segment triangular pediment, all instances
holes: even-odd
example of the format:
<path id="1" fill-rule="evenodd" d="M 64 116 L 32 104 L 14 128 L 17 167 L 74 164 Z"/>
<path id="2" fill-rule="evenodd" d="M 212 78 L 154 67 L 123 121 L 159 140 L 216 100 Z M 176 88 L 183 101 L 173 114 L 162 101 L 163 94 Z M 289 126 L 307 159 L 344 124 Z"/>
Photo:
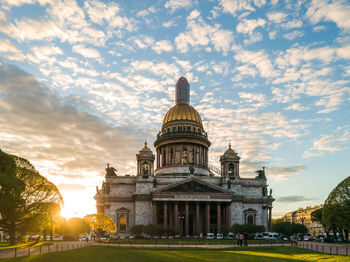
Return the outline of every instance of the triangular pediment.
<path id="1" fill-rule="evenodd" d="M 223 194 L 232 193 L 220 187 L 198 179 L 193 177 L 193 178 L 186 179 L 173 184 L 167 185 L 154 191 L 154 193 L 218 193 Z"/>

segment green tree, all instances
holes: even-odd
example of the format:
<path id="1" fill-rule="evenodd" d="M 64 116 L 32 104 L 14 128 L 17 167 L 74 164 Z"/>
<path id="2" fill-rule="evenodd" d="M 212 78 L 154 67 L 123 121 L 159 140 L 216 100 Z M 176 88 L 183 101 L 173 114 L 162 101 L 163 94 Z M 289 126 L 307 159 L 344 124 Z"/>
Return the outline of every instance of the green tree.
<path id="1" fill-rule="evenodd" d="M 242 224 L 244 225 L 239 224 L 235 224 L 231 227 L 231 231 L 236 234 L 241 233 L 255 234 L 256 233 L 263 232 L 265 231 L 265 227 L 261 225 L 249 224 Z"/>
<path id="2" fill-rule="evenodd" d="M 102 213 L 99 213 L 95 214 L 85 215 L 84 219 L 89 226 L 91 230 L 97 238 L 97 239 L 101 239 L 100 238 L 104 232 L 107 232 L 112 233 L 116 232 L 116 226 L 112 219 L 108 216 Z"/>
<path id="3" fill-rule="evenodd" d="M 16 234 L 20 233 L 23 234 L 41 226 L 41 222 L 47 217 L 51 209 L 47 207 L 52 204 L 63 205 L 63 200 L 59 191 L 55 185 L 39 174 L 28 160 L 12 155 L 7 154 L 0 150 L 0 229 L 8 232 L 10 239 L 10 244 L 13 245 L 16 241 Z"/>
<path id="4" fill-rule="evenodd" d="M 145 226 L 143 225 L 136 225 L 134 226 L 130 229 L 130 233 L 136 236 L 136 238 L 141 238 L 145 232 Z"/>
<path id="5" fill-rule="evenodd" d="M 298 234 L 298 233 L 302 234 L 306 234 L 308 231 L 307 227 L 305 225 L 301 224 L 286 222 L 278 222 L 272 225 L 272 231 L 276 232 L 288 237 L 294 234 Z"/>
<path id="6" fill-rule="evenodd" d="M 87 233 L 90 231 L 90 228 L 86 221 L 83 219 L 78 217 L 74 217 L 69 219 L 68 218 L 67 225 L 69 235 L 76 237 L 76 238 L 80 236 L 79 235 Z"/>
<path id="7" fill-rule="evenodd" d="M 350 177 L 347 177 L 335 187 L 329 195 L 325 202 L 322 212 L 322 220 L 325 226 L 328 230 L 332 230 L 336 232 L 342 233 L 346 242 L 348 239 L 348 235 L 350 227 Z"/>

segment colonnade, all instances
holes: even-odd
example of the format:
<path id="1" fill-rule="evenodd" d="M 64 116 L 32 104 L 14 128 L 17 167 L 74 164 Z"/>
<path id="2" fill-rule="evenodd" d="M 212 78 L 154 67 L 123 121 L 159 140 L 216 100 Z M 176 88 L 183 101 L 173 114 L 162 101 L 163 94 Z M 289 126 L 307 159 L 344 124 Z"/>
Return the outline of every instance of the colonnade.
<path id="1" fill-rule="evenodd" d="M 169 227 L 173 227 L 179 230 L 181 234 L 188 235 L 198 235 L 201 233 L 215 233 L 220 232 L 221 226 L 231 227 L 231 207 L 230 203 L 224 202 L 214 202 L 192 201 L 155 201 L 152 203 L 153 207 L 153 225 L 161 225 L 165 228 Z"/>
<path id="2" fill-rule="evenodd" d="M 185 164 L 195 165 L 199 166 L 208 167 L 208 148 L 202 145 L 194 144 L 169 144 L 159 147 L 157 150 L 157 168 L 174 165 Z"/>

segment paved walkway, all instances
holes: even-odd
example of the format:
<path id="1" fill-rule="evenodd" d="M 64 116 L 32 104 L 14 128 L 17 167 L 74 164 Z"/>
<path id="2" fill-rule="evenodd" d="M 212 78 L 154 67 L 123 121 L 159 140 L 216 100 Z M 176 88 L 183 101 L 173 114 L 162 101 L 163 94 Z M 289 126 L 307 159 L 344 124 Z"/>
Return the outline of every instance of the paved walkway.
<path id="1" fill-rule="evenodd" d="M 237 245 L 231 244 L 214 244 L 210 245 L 206 244 L 171 244 L 161 243 L 163 244 L 156 243 L 152 244 L 146 243 L 148 244 L 119 243 L 115 244 L 107 243 L 97 243 L 92 241 L 86 242 L 74 241 L 66 242 L 56 242 L 52 245 L 41 246 L 37 247 L 25 248 L 0 250 L 0 258 L 7 258 L 32 255 L 36 254 L 40 254 L 70 250 L 81 248 L 88 246 L 103 246 L 138 247 L 159 248 L 157 247 L 166 248 L 205 248 L 209 247 L 216 248 L 226 248 L 237 247 Z M 310 249 L 316 251 L 324 253 L 339 255 L 350 255 L 350 244 L 332 244 L 312 242 L 298 242 L 297 245 L 300 248 Z M 277 243 L 275 244 L 271 243 L 249 244 L 249 247 L 270 246 L 291 246 L 290 242 L 286 243 Z"/>

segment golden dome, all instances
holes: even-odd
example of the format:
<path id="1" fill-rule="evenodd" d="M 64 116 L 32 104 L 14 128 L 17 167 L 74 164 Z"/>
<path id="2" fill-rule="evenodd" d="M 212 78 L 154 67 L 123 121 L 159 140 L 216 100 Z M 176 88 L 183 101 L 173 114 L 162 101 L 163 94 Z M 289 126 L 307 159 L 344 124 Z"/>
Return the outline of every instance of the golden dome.
<path id="1" fill-rule="evenodd" d="M 153 152 L 148 148 L 147 143 L 145 140 L 144 147 L 139 151 L 142 152 Z"/>
<path id="2" fill-rule="evenodd" d="M 171 108 L 167 113 L 164 118 L 163 122 L 163 126 L 168 123 L 174 121 L 191 121 L 195 122 L 201 126 L 202 128 L 202 121 L 200 116 L 196 109 L 191 106 L 188 104 L 177 104 Z"/>
<path id="3" fill-rule="evenodd" d="M 225 152 L 225 154 L 235 154 L 235 152 L 231 147 L 231 143 L 229 143 L 229 147 Z"/>

